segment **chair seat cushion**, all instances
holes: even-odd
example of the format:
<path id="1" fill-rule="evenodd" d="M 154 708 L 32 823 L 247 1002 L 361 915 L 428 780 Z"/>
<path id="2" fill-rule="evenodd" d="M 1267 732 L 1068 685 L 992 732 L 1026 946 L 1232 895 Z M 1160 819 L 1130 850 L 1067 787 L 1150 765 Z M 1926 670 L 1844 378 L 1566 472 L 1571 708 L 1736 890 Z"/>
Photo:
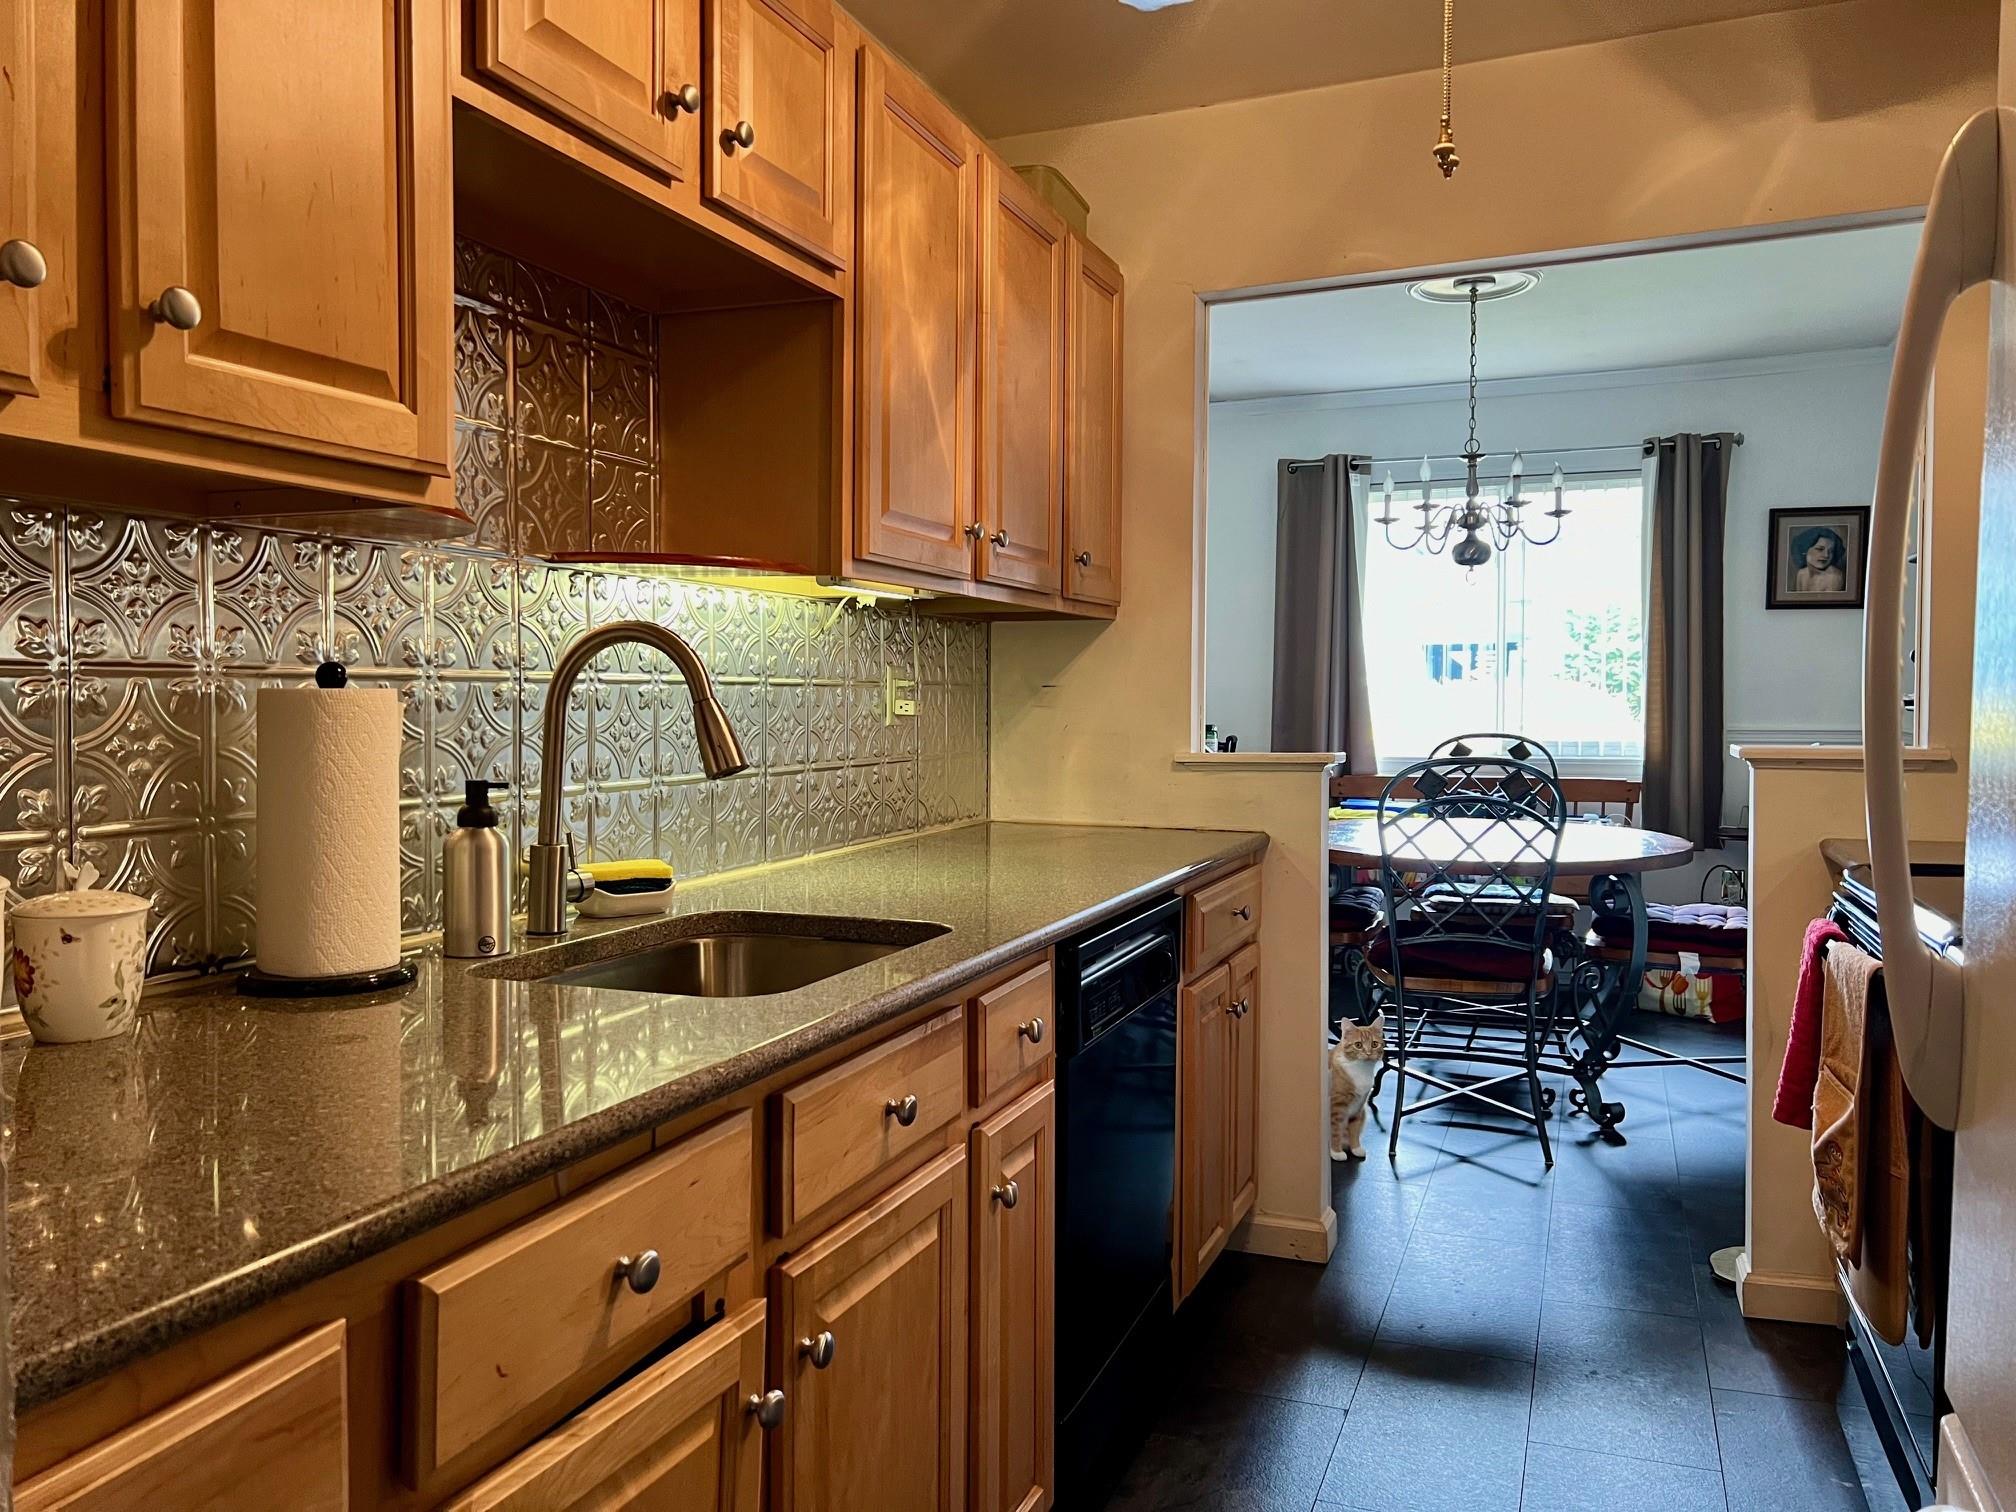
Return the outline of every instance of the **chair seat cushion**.
<path id="1" fill-rule="evenodd" d="M 1534 955 L 1527 947 L 1483 941 L 1441 938 L 1413 938 L 1417 931 L 1403 926 L 1400 942 L 1401 963 L 1407 979 L 1455 979 L 1523 987 L 1533 977 Z M 1368 961 L 1381 978 L 1389 978 L 1393 959 L 1391 932 L 1383 932 L 1368 948 Z M 1551 952 L 1541 952 L 1540 970 L 1543 977 L 1552 974 Z"/>
<path id="2" fill-rule="evenodd" d="M 1354 885 L 1341 888 L 1333 895 L 1330 905 L 1330 921 L 1332 932 L 1368 933 L 1379 926 L 1384 916 L 1384 898 L 1382 890 L 1376 886 Z"/>
<path id="3" fill-rule="evenodd" d="M 1746 951 L 1749 920 L 1747 907 L 1698 903 L 1681 905 L 1647 904 L 1649 950 L 1662 953 L 1684 951 L 1738 957 Z M 1629 916 L 1599 915 L 1594 922 L 1595 933 L 1606 945 L 1629 947 L 1633 933 Z"/>

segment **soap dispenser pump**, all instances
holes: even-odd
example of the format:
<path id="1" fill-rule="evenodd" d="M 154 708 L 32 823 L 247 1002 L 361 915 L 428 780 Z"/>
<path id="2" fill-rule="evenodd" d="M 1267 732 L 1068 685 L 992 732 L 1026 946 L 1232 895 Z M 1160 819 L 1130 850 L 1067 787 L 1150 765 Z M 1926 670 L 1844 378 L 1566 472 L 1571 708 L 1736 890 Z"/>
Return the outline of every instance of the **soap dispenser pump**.
<path id="1" fill-rule="evenodd" d="M 456 825 L 443 842 L 443 955 L 453 958 L 482 958 L 510 953 L 510 852 L 499 831 L 499 816 L 490 802 L 491 792 L 508 786 L 503 782 L 475 779 L 465 782 L 465 802 L 456 814 Z"/>

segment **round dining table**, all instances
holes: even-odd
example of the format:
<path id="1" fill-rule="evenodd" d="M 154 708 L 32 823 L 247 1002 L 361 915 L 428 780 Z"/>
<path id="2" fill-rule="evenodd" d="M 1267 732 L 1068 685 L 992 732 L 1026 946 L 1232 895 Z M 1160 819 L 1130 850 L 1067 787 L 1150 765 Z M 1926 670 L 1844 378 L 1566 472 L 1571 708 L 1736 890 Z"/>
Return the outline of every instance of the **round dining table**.
<path id="1" fill-rule="evenodd" d="M 1619 952 L 1589 953 L 1580 937 L 1563 941 L 1563 950 L 1580 957 L 1558 977 L 1572 997 L 1579 1044 L 1558 1066 L 1576 1082 L 1572 1104 L 1593 1118 L 1606 1136 L 1621 1141 L 1617 1128 L 1626 1114 L 1622 1102 L 1603 1097 L 1599 1078 L 1617 1057 L 1625 1016 L 1636 1002 L 1648 952 L 1649 921 L 1641 881 L 1643 873 L 1684 866 L 1696 853 L 1693 843 L 1677 835 L 1593 820 L 1568 822 L 1561 831 L 1555 878 L 1586 880 L 1590 907 L 1599 916 L 1630 920 L 1629 957 Z M 1448 817 L 1425 822 L 1418 817 L 1387 826 L 1392 860 L 1402 871 L 1431 871 L 1453 876 L 1543 873 L 1547 862 L 1502 821 Z M 1387 861 L 1378 818 L 1331 819 L 1328 826 L 1328 856 L 1333 865 L 1377 870 Z"/>

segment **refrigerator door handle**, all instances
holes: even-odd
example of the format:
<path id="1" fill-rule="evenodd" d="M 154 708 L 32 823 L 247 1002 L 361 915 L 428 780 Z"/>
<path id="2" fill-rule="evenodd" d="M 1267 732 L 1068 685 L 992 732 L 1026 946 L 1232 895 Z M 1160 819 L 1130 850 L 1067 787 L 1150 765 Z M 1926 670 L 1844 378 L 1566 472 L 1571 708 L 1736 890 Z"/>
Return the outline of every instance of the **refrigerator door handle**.
<path id="1" fill-rule="evenodd" d="M 1951 305 L 1967 289 L 1998 276 L 1997 231 L 2002 193 L 2001 138 L 2006 129 L 2016 143 L 2016 110 L 1993 106 L 1974 115 L 1956 134 L 1942 161 L 1930 201 L 1898 337 L 1882 433 L 1868 545 L 1863 684 L 1863 750 L 1868 840 L 1884 950 L 1886 995 L 1904 1078 L 1923 1113 L 1943 1129 L 1955 1128 L 1959 1114 L 1963 1000 L 1961 964 L 1924 946 L 1915 925 L 1904 776 L 1899 650 L 1911 485 L 1942 330 Z"/>

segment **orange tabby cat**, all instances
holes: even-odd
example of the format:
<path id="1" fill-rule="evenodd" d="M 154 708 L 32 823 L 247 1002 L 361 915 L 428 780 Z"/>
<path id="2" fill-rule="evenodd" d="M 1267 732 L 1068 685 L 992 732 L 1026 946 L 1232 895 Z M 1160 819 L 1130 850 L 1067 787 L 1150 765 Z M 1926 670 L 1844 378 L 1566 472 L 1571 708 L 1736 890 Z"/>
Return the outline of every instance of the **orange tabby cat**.
<path id="1" fill-rule="evenodd" d="M 1363 1025 L 1347 1022 L 1342 1027 L 1342 1037 L 1331 1049 L 1331 1159 L 1366 1159 L 1362 1136 L 1370 1094 L 1385 1051 L 1385 1027 L 1383 1014 L 1375 1014 L 1371 1022 Z"/>

